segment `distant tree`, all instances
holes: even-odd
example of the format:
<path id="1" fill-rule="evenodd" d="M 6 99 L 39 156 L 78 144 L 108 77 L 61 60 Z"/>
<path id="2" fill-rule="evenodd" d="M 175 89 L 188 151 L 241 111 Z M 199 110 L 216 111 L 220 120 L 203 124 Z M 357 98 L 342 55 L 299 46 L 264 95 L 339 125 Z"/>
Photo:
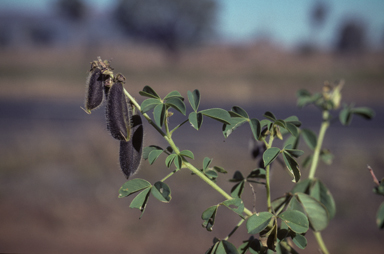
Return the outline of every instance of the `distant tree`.
<path id="1" fill-rule="evenodd" d="M 148 0 L 144 1 L 138 0 L 120 0 L 114 13 L 114 17 L 124 33 L 135 38 L 152 43 L 162 48 L 166 52 L 168 56 L 174 59 L 178 57 L 181 46 L 195 44 L 201 41 L 213 31 L 213 26 L 216 16 L 217 6 L 215 0 Z"/>
<path id="2" fill-rule="evenodd" d="M 313 8 L 311 12 L 310 19 L 311 17 L 311 22 L 313 26 L 316 30 L 320 28 L 324 23 L 325 20 L 328 13 L 328 8 L 326 4 L 322 1 L 317 1 Z"/>
<path id="3" fill-rule="evenodd" d="M 366 28 L 362 23 L 355 19 L 350 19 L 343 22 L 337 35 L 338 37 L 335 46 L 337 52 L 342 53 L 349 53 L 358 52 L 362 51 L 365 47 L 366 41 Z"/>
<path id="4" fill-rule="evenodd" d="M 80 0 L 58 0 L 56 4 L 56 9 L 58 10 L 59 14 L 74 22 L 78 22 L 82 21 L 85 17 L 86 13 L 86 5 Z"/>

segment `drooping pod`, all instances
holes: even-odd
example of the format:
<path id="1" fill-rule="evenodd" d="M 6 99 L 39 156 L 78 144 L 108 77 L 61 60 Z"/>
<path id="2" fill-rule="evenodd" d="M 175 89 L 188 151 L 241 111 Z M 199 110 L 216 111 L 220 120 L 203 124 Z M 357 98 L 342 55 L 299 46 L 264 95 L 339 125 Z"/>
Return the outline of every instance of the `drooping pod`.
<path id="1" fill-rule="evenodd" d="M 92 113 L 90 112 L 100 106 L 103 100 L 103 96 L 104 82 L 106 78 L 106 76 L 102 74 L 102 70 L 98 67 L 96 62 L 92 62 L 91 69 L 86 82 L 86 91 L 85 106 L 85 110 L 88 114 Z"/>
<path id="2" fill-rule="evenodd" d="M 127 141 L 130 139 L 131 125 L 131 108 L 129 100 L 125 94 L 122 81 L 116 78 L 114 83 L 109 89 L 107 99 L 106 112 L 106 116 L 107 128 L 111 134 L 113 138 L 123 141 Z"/>
<path id="3" fill-rule="evenodd" d="M 123 172 L 127 179 L 136 172 L 139 167 L 141 162 L 143 142 L 143 128 L 142 121 L 140 115 L 137 114 L 132 116 L 132 133 L 131 137 L 129 141 L 120 141 L 120 166 Z"/>

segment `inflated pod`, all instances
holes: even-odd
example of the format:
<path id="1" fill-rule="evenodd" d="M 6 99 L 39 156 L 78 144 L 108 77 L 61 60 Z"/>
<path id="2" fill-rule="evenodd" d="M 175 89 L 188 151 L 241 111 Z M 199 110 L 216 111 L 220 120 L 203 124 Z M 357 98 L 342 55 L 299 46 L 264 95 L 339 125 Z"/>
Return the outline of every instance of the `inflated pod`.
<path id="1" fill-rule="evenodd" d="M 123 141 L 127 141 L 130 139 L 131 121 L 131 107 L 128 99 L 124 92 L 123 84 L 117 80 L 110 88 L 108 94 L 106 109 L 106 116 L 107 128 L 114 139 Z"/>
<path id="2" fill-rule="evenodd" d="M 85 109 L 87 113 L 92 113 L 90 112 L 100 106 L 103 100 L 103 93 L 104 87 L 105 75 L 103 75 L 101 70 L 93 63 L 91 69 L 91 70 L 87 79 L 86 86 L 87 91 L 86 92 L 85 105 Z"/>
<path id="3" fill-rule="evenodd" d="M 127 179 L 136 172 L 139 167 L 141 162 L 143 143 L 143 128 L 142 121 L 140 115 L 132 115 L 132 133 L 131 137 L 129 141 L 120 141 L 120 166 L 123 172 Z"/>

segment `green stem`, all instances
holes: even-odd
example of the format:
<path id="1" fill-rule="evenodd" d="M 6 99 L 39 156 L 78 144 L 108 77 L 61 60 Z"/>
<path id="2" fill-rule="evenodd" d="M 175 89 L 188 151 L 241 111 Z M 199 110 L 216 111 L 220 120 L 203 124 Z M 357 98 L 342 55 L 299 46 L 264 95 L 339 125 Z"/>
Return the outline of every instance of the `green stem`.
<path id="1" fill-rule="evenodd" d="M 161 180 L 159 181 L 164 182 L 166 180 L 174 174 L 180 170 L 178 169 L 176 169 L 170 173 Z"/>
<path id="2" fill-rule="evenodd" d="M 198 169 L 183 158 L 183 165 L 190 170 L 204 181 L 218 192 L 228 200 L 234 199 L 233 198 L 210 179 L 203 173 Z M 141 113 L 155 129 L 162 135 L 172 148 L 177 155 L 181 155 L 179 150 L 175 144 L 169 132 L 168 131 L 168 135 L 164 133 L 162 129 L 155 124 L 152 120 L 146 113 Z M 135 106 L 137 109 L 141 111 L 141 107 L 140 106 L 134 98 L 124 89 L 124 91 L 127 96 Z M 252 216 L 253 214 L 251 211 L 246 208 L 244 208 L 244 214 L 245 212 L 248 216 Z M 165 178 L 165 179 L 169 177 L 170 175 Z"/>
<path id="3" fill-rule="evenodd" d="M 329 112 L 328 110 L 324 110 L 323 113 L 323 122 L 322 122 L 318 137 L 317 143 L 315 148 L 312 162 L 308 178 L 311 179 L 315 178 L 315 175 L 319 160 L 322 145 L 326 131 L 330 124 L 329 117 Z"/>
<path id="4" fill-rule="evenodd" d="M 241 219 L 237 225 L 235 227 L 228 235 L 227 237 L 222 240 L 228 240 L 236 231 L 242 224 L 245 220 L 246 219 Z"/>
<path id="5" fill-rule="evenodd" d="M 272 212 L 271 198 L 270 183 L 270 166 L 269 164 L 266 168 L 266 183 L 265 183 L 267 199 L 267 204 L 268 212 Z M 271 133 L 271 135 L 269 139 L 269 141 L 266 147 L 267 147 L 267 149 L 271 148 L 273 143 L 274 137 Z"/>
<path id="6" fill-rule="evenodd" d="M 323 254 L 329 254 L 329 252 L 322 238 L 321 232 L 316 232 L 314 231 L 313 233 Z"/>

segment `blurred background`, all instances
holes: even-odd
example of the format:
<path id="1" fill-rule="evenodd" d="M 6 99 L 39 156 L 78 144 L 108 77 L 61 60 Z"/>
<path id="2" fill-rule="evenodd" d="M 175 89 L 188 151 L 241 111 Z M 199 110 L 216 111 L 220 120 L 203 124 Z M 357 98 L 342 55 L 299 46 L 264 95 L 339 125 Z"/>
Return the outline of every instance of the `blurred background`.
<path id="1" fill-rule="evenodd" d="M 213 237 L 225 238 L 239 220 L 228 209 L 220 208 L 213 232 L 207 232 L 201 225 L 201 214 L 205 209 L 222 201 L 222 196 L 211 192 L 210 187 L 186 171 L 181 171 L 166 181 L 172 190 L 172 202 L 164 205 L 151 197 L 143 217 L 139 221 L 140 211 L 128 208 L 132 198 L 118 199 L 118 189 L 126 181 L 118 166 L 118 142 L 112 139 L 106 131 L 103 107 L 87 115 L 80 107 L 84 105 L 85 81 L 92 61 L 98 56 L 110 60 L 116 72 L 122 72 L 127 79 L 125 87 L 140 103 L 143 99 L 138 93 L 145 85 L 152 86 L 162 97 L 172 90 L 178 90 L 185 98 L 188 90 L 199 89 L 202 95 L 201 109 L 212 107 L 230 108 L 235 105 L 243 107 L 253 117 L 261 119 L 265 111 L 272 111 L 280 119 L 296 114 L 303 123 L 303 127 L 318 132 L 322 114 L 314 107 L 296 108 L 296 90 L 304 88 L 312 92 L 320 92 L 324 81 L 346 80 L 342 101 L 372 108 L 377 112 L 374 120 L 368 121 L 355 117 L 350 127 L 343 127 L 336 120 L 327 133 L 324 144 L 335 156 L 332 165 L 320 164 L 317 174 L 333 193 L 337 206 L 337 214 L 322 235 L 331 253 L 378 253 L 382 250 L 384 233 L 375 226 L 375 215 L 383 198 L 372 193 L 374 185 L 366 164 L 371 166 L 380 180 L 384 175 L 383 117 L 384 53 L 384 2 L 380 0 L 313 0 L 280 1 L 182 0 L 145 1 L 131 0 L 0 0 L 0 252 L 26 253 L 204 253 L 211 245 Z M 205 119 L 202 129 L 198 132 L 186 124 L 175 135 L 176 144 L 182 149 L 192 150 L 195 155 L 194 165 L 200 167 L 205 156 L 213 158 L 213 165 L 224 167 L 229 173 L 217 180 L 228 193 L 233 185 L 227 181 L 237 169 L 247 173 L 258 166 L 247 147 L 252 133 L 244 126 L 225 140 L 219 123 Z M 134 176 L 154 183 L 169 173 L 163 162 L 164 155 L 151 166 L 143 160 L 140 171 Z M 292 188 L 290 177 L 276 164 L 272 177 L 272 197 L 277 198 Z M 145 145 L 167 146 L 157 133 L 145 122 Z M 265 190 L 256 185 L 256 211 L 265 210 Z M 308 233 L 308 247 L 299 253 L 319 253 L 312 234 Z M 230 240 L 237 246 L 248 237 L 243 226 Z M 250 208 L 254 205 L 250 187 L 244 191 L 246 206 Z M 185 119 L 177 111 L 170 121 L 175 125 Z M 302 169 L 304 178 L 309 171 Z M 302 150 L 310 152 L 303 144 Z"/>

